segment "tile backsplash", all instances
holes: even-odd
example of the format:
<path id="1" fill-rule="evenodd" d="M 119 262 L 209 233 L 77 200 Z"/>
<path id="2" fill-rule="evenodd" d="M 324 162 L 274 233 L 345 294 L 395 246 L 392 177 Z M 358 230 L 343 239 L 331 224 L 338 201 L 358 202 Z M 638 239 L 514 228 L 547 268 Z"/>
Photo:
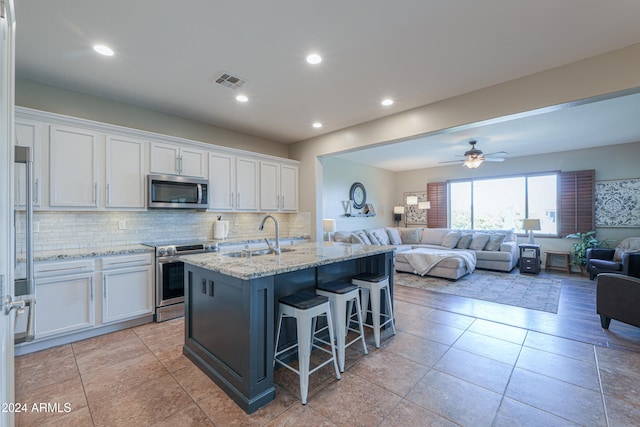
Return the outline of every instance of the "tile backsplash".
<path id="1" fill-rule="evenodd" d="M 222 213 L 160 210 L 139 212 L 103 212 L 35 211 L 33 221 L 38 231 L 34 233 L 34 251 L 44 251 L 137 244 L 145 242 L 159 242 L 197 240 L 213 240 L 213 224 L 220 215 L 222 220 L 229 221 L 229 232 L 226 241 L 243 241 L 275 237 L 275 227 L 273 221 L 267 221 L 264 231 L 257 230 L 266 213 Z M 281 238 L 294 237 L 310 237 L 310 213 L 272 213 L 279 221 Z M 18 229 L 18 248 L 22 247 L 21 234 Z M 23 218 L 18 218 L 17 223 L 23 223 Z"/>

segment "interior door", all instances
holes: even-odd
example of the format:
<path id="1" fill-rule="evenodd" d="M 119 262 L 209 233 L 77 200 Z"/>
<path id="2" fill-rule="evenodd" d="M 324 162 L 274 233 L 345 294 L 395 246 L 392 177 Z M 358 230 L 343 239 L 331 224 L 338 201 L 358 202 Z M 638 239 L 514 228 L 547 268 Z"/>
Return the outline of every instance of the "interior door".
<path id="1" fill-rule="evenodd" d="M 2 310 L 0 316 L 0 402 L 14 402 L 14 339 L 13 334 L 15 310 L 9 310 L 7 314 L 5 308 L 11 307 L 5 297 L 13 297 L 13 230 L 11 224 L 13 212 L 13 142 L 14 66 L 14 47 L 15 25 L 13 13 L 13 0 L 0 0 L 0 25 L 1 29 L 0 38 L 0 294 Z M 12 426 L 14 421 L 13 414 L 9 411 L 0 411 L 0 427 Z"/>

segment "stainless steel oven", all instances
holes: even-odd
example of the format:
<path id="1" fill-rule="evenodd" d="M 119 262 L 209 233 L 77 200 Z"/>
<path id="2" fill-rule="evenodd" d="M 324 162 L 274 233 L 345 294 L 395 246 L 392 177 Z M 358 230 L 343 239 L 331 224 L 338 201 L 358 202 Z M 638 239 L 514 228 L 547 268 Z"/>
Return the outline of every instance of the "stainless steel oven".
<path id="1" fill-rule="evenodd" d="M 191 254 L 212 251 L 216 248 L 215 244 L 201 243 L 190 243 L 188 244 L 163 244 L 159 245 L 147 244 L 155 247 L 156 259 L 156 270 L 155 274 L 156 278 L 156 308 L 154 318 L 156 322 L 160 322 L 183 316 L 184 314 L 184 262 L 180 260 L 179 255 Z"/>

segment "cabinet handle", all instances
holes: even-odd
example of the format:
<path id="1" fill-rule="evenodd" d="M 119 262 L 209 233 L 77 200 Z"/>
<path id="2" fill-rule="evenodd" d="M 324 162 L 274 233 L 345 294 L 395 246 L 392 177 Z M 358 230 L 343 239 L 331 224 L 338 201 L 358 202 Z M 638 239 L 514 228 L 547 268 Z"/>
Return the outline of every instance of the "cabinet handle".
<path id="1" fill-rule="evenodd" d="M 103 296 L 106 300 L 107 294 L 107 283 L 106 276 L 103 275 Z"/>
<path id="2" fill-rule="evenodd" d="M 99 203 L 98 198 L 98 182 L 94 183 L 94 196 L 95 206 L 98 207 Z"/>
<path id="3" fill-rule="evenodd" d="M 240 208 L 240 194 L 238 191 L 236 198 L 237 203 L 237 207 Z"/>
<path id="4" fill-rule="evenodd" d="M 92 276 L 90 279 L 90 300 L 93 301 L 94 299 L 94 280 Z"/>
<path id="5" fill-rule="evenodd" d="M 181 174 L 183 173 L 183 157 L 181 154 L 178 158 L 178 165 L 179 165 L 178 169 L 178 173 Z"/>
<path id="6" fill-rule="evenodd" d="M 231 192 L 230 195 L 230 206 L 233 207 L 233 200 L 234 192 Z"/>
<path id="7" fill-rule="evenodd" d="M 106 205 L 109 206 L 111 205 L 111 191 L 110 184 L 107 184 L 106 187 L 106 196 L 107 198 Z"/>
<path id="8" fill-rule="evenodd" d="M 284 209 L 285 207 L 285 197 L 283 194 L 281 197 L 281 209 Z"/>
<path id="9" fill-rule="evenodd" d="M 37 204 L 39 203 L 39 179 L 35 179 L 35 183 L 34 184 L 35 188 L 34 195 L 34 203 Z"/>
<path id="10" fill-rule="evenodd" d="M 210 280 L 209 283 L 210 287 L 209 291 L 209 295 L 210 297 L 214 297 L 214 281 Z"/>
<path id="11" fill-rule="evenodd" d="M 280 207 L 280 203 L 279 196 L 276 196 L 276 208 L 279 208 Z"/>
<path id="12" fill-rule="evenodd" d="M 202 285 L 201 292 L 202 294 L 206 294 L 207 292 L 206 279 L 202 279 Z"/>

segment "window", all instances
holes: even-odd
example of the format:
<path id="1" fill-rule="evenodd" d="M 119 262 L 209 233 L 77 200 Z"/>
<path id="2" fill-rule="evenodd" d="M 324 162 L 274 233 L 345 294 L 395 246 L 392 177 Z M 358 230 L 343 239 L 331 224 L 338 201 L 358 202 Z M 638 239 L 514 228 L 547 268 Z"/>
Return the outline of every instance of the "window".
<path id="1" fill-rule="evenodd" d="M 458 229 L 512 229 L 520 233 L 526 233 L 522 228 L 522 220 L 526 218 L 536 218 L 541 220 L 541 230 L 536 234 L 557 235 L 558 231 L 557 186 L 558 175 L 554 173 L 458 181 L 449 182 L 450 210 L 450 220 L 451 228 Z"/>

